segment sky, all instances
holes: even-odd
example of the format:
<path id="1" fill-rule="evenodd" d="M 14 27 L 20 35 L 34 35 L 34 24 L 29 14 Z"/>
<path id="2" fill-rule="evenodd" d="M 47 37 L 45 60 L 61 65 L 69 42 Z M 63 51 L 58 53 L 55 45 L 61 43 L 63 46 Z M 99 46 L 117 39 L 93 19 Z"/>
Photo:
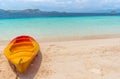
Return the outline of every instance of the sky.
<path id="1" fill-rule="evenodd" d="M 118 9 L 120 8 L 120 0 L 0 0 L 0 9 L 4 9 L 6 10 L 10 9 L 14 10 L 29 9 L 39 9 L 43 11 L 56 11 L 65 12 L 63 11 L 68 12 L 90 12 L 102 10 L 113 9 L 111 10 Z"/>

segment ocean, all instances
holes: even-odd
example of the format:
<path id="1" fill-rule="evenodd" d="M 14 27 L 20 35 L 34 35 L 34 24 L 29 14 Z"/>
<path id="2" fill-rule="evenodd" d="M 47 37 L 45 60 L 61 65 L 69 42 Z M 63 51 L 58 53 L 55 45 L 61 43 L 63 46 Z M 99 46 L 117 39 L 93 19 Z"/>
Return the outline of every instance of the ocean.
<path id="1" fill-rule="evenodd" d="M 9 40 L 17 36 L 24 35 L 29 35 L 37 39 L 49 38 L 55 38 L 72 37 L 88 36 L 97 35 L 103 35 L 116 34 L 120 34 L 120 16 L 79 16 L 77 17 L 51 17 L 33 18 L 26 18 L 18 19 L 0 19 L 0 40 Z"/>

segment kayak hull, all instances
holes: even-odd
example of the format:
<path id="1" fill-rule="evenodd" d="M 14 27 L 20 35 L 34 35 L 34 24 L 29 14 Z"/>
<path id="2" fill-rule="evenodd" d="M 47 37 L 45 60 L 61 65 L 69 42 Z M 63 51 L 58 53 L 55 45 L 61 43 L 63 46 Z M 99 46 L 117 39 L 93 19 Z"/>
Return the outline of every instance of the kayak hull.
<path id="1" fill-rule="evenodd" d="M 32 37 L 28 36 L 19 36 L 17 37 L 11 41 L 8 45 L 4 50 L 4 53 L 7 58 L 16 68 L 18 72 L 23 73 L 27 70 L 32 61 L 38 53 L 38 52 L 40 49 L 39 45 Z"/>

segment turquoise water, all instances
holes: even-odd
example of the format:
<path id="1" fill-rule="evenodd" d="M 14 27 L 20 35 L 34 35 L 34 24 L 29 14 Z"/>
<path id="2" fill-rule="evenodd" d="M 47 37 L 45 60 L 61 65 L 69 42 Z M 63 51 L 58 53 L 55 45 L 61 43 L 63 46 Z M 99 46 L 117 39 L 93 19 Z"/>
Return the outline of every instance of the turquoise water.
<path id="1" fill-rule="evenodd" d="M 80 36 L 95 35 L 112 34 L 120 34 L 120 16 L 81 16 L 79 17 L 57 17 L 39 18 L 32 18 L 14 19 L 0 19 L 0 40 L 7 40 L 11 39 L 16 36 L 21 35 L 30 35 L 37 39 L 38 38 L 56 38 L 65 37 Z"/>

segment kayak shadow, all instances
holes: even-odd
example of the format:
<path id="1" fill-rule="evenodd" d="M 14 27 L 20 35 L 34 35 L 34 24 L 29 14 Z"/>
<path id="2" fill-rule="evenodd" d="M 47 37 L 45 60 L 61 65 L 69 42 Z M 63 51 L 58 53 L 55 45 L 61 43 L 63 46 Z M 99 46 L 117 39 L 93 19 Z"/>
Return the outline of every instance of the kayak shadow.
<path id="1" fill-rule="evenodd" d="M 29 67 L 27 71 L 23 74 L 17 74 L 17 75 L 16 79 L 35 79 L 33 78 L 37 75 L 36 74 L 40 68 L 40 67 L 42 60 L 42 55 L 41 51 L 38 51 L 38 54 L 34 59 L 32 63 Z"/>

